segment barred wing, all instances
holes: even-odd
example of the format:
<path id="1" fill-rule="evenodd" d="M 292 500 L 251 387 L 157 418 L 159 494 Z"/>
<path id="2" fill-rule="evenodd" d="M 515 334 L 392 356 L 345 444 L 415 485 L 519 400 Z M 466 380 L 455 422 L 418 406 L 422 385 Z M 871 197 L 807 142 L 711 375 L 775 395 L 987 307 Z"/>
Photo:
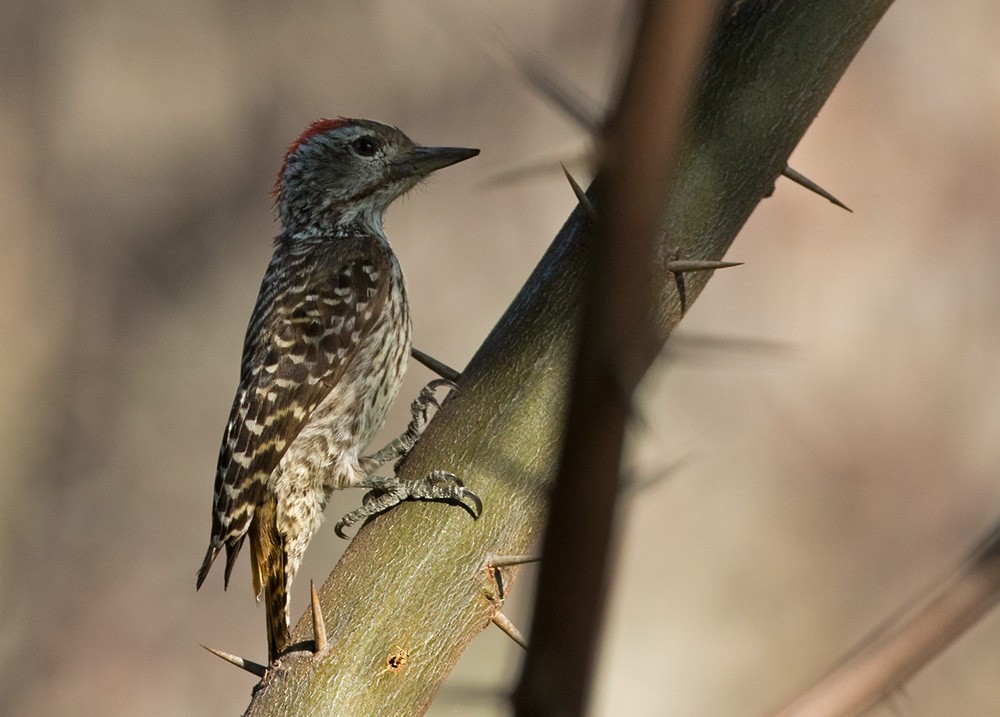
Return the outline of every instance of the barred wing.
<path id="1" fill-rule="evenodd" d="M 370 241 L 339 239 L 338 255 L 351 257 L 338 263 L 321 262 L 326 268 L 309 271 L 317 265 L 316 256 L 296 262 L 287 253 L 282 261 L 280 245 L 265 278 L 248 331 L 241 381 L 223 438 L 216 478 L 211 542 L 197 580 L 200 588 L 223 544 L 227 549 L 226 584 L 254 513 L 262 499 L 267 480 L 312 413 L 343 376 L 382 313 L 389 295 L 391 260 L 388 247 Z"/>

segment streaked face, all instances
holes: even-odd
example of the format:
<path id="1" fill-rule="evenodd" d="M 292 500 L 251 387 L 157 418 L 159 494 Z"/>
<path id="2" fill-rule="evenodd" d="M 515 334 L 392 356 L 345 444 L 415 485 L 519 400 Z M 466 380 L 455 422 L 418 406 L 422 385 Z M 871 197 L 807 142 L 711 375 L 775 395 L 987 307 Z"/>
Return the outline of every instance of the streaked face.
<path id="1" fill-rule="evenodd" d="M 325 223 L 342 224 L 360 218 L 381 222 L 381 214 L 392 201 L 415 185 L 425 175 L 398 171 L 401 162 L 411 155 L 416 145 L 398 129 L 366 120 L 325 120 L 311 126 L 288 151 L 279 181 L 279 211 L 287 206 L 292 222 L 327 219 Z"/>

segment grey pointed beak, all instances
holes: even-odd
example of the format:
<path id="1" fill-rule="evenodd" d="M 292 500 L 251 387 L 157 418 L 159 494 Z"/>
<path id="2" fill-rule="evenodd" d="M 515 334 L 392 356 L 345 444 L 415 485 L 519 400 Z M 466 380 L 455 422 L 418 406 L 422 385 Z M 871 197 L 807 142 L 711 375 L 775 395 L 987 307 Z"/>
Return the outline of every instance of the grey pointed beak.
<path id="1" fill-rule="evenodd" d="M 477 149 L 452 147 L 424 147 L 418 146 L 406 157 L 397 162 L 398 169 L 407 174 L 422 176 L 473 157 L 481 152 Z"/>

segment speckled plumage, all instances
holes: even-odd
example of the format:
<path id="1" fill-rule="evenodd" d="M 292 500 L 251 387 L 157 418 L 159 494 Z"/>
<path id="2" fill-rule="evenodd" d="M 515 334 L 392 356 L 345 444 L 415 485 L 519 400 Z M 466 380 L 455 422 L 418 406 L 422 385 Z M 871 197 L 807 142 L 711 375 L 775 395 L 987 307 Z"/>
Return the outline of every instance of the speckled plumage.
<path id="1" fill-rule="evenodd" d="M 386 207 L 430 172 L 474 155 L 476 150 L 418 147 L 397 129 L 369 121 L 340 119 L 315 122 L 289 149 L 275 190 L 282 227 L 246 333 L 239 386 L 223 437 L 215 483 L 210 546 L 198 575 L 199 588 L 223 545 L 226 549 L 226 584 L 245 538 L 249 535 L 254 594 L 266 600 L 269 654 L 273 660 L 288 643 L 287 591 L 311 538 L 320 525 L 327 500 L 332 490 L 368 485 L 370 465 L 361 454 L 380 428 L 400 386 L 410 350 L 411 325 L 401 268 L 382 231 L 382 215 Z"/>

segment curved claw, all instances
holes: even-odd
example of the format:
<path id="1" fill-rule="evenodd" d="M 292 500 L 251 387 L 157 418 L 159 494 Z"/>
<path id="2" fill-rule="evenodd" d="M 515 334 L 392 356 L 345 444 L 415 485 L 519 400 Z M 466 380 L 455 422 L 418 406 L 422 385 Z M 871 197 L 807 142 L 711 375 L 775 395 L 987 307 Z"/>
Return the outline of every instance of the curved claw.
<path id="1" fill-rule="evenodd" d="M 457 490 L 457 495 L 451 498 L 468 511 L 474 519 L 478 519 L 482 515 L 483 507 L 482 501 L 477 494 L 465 487 L 464 481 L 456 475 L 448 471 L 434 471 L 427 478 L 437 483 L 451 483 Z M 467 496 L 470 500 L 472 507 L 464 501 Z"/>
<path id="2" fill-rule="evenodd" d="M 414 405 L 423 404 L 422 408 L 425 413 L 428 405 L 433 406 L 440 411 L 441 404 L 434 393 L 443 387 L 455 392 L 459 391 L 456 383 L 448 379 L 440 378 L 431 381 L 421 390 L 420 397 Z"/>
<path id="3" fill-rule="evenodd" d="M 349 526 L 342 519 L 335 524 L 334 529 L 336 535 L 342 539 L 349 540 L 349 536 L 344 532 L 344 528 Z"/>
<path id="4" fill-rule="evenodd" d="M 433 406 L 440 411 L 441 405 L 437 398 L 432 394 L 428 394 L 423 397 L 425 406 L 423 408 L 426 413 L 426 406 Z"/>
<path id="5" fill-rule="evenodd" d="M 344 529 L 349 527 L 373 515 L 378 511 L 370 511 L 364 506 L 345 515 L 335 524 L 334 529 L 335 534 L 342 539 L 349 540 L 350 536 L 344 532 Z"/>
<path id="6" fill-rule="evenodd" d="M 459 390 L 457 384 L 449 379 L 440 378 L 431 381 L 421 390 L 421 398 L 427 403 L 432 404 L 440 408 L 440 403 L 435 394 L 440 389 L 445 388 L 452 392 L 458 393 Z"/>
<path id="7" fill-rule="evenodd" d="M 454 381 L 444 378 L 438 378 L 428 382 L 425 388 L 431 391 L 435 391 L 440 388 L 445 387 L 449 388 L 451 390 L 458 391 L 458 386 Z"/>
<path id="8" fill-rule="evenodd" d="M 477 494 L 470 490 L 463 487 L 463 491 L 462 492 L 463 498 L 468 497 L 472 502 L 475 508 L 475 512 L 470 511 L 475 520 L 482 516 L 483 510 L 483 503 Z M 462 504 L 468 509 L 463 499 Z"/>

